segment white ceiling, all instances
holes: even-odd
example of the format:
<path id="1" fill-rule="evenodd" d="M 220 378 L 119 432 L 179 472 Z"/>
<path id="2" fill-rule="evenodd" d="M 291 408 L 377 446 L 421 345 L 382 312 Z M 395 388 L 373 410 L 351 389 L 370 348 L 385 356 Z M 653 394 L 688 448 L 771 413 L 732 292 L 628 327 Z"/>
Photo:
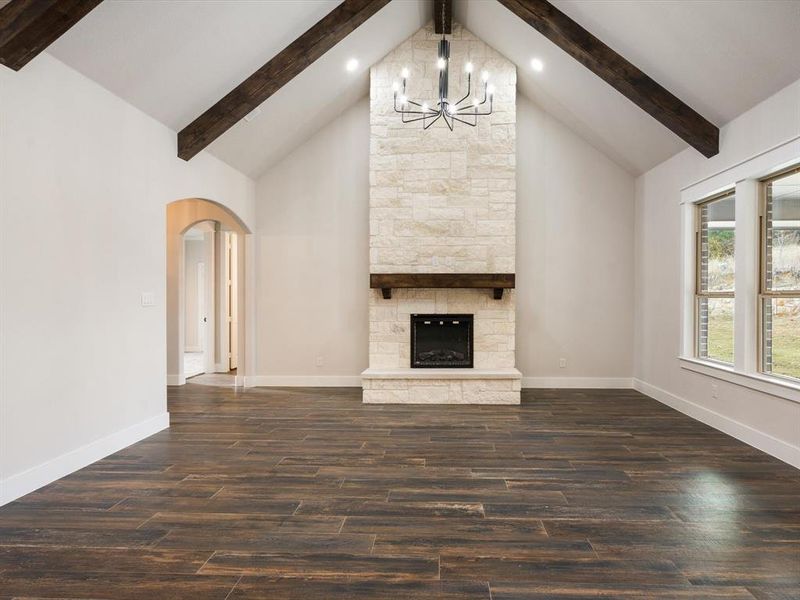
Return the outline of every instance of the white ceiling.
<path id="1" fill-rule="evenodd" d="M 108 0 L 102 3 L 48 49 L 53 55 L 176 131 L 183 128 L 339 4 L 339 0 L 273 0 L 263 1 L 221 0 Z"/>
<path id="2" fill-rule="evenodd" d="M 50 53 L 177 132 L 335 7 L 340 0 L 106 0 L 48 49 Z M 800 0 L 771 0 L 724 2 L 717 0 L 653 0 L 645 3 L 626 0 L 553 0 L 557 6 L 714 123 L 723 124 L 800 77 Z M 519 90 L 634 174 L 642 173 L 688 145 L 493 0 L 455 0 L 455 17 L 519 66 Z M 430 19 L 432 0 L 394 0 L 262 105 L 260 114 L 250 122 L 240 122 L 208 148 L 211 153 L 255 178 L 348 106 L 368 93 L 368 68 Z M 534 55 L 545 62 L 544 72 L 535 74 L 529 66 Z M 345 72 L 344 63 L 353 56 L 361 62 L 356 73 Z"/>
<path id="3" fill-rule="evenodd" d="M 632 2 L 624 0 L 553 0 L 555 5 L 712 122 L 722 126 L 800 77 L 800 0 L 664 0 L 645 2 Z"/>

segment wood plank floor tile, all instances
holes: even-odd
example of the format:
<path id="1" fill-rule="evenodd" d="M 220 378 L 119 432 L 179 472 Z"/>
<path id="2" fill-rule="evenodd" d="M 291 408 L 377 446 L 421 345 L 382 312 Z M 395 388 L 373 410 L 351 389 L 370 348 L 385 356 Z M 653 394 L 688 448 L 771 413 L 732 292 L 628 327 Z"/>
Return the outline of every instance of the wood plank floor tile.
<path id="1" fill-rule="evenodd" d="M 244 577 L 236 586 L 229 600 L 262 600 L 266 598 L 285 600 L 491 600 L 487 583 L 476 582 L 450 582 L 432 581 L 410 582 L 364 581 L 343 581 L 253 577 Z"/>
<path id="2" fill-rule="evenodd" d="M 77 550 L 68 547 L 16 546 L 1 546 L 0 551 L 0 567 L 6 574 L 12 572 L 22 572 L 32 574 L 47 572 L 104 572 L 182 574 L 196 573 L 212 555 L 211 551 L 164 550 L 131 548 L 81 548 Z"/>
<path id="3" fill-rule="evenodd" d="M 267 552 L 283 554 L 334 553 L 361 554 L 371 554 L 376 536 L 363 534 L 345 534 L 311 535 L 288 531 L 276 532 L 266 532 L 250 529 L 214 529 L 194 529 L 172 530 L 159 540 L 155 547 L 162 549 L 182 549 L 220 551 L 244 551 Z"/>
<path id="4" fill-rule="evenodd" d="M 321 578 L 349 578 L 403 580 L 430 580 L 437 579 L 439 574 L 439 561 L 433 558 L 338 554 L 303 554 L 281 555 L 255 552 L 243 553 L 221 551 L 214 554 L 200 570 L 200 574 L 221 575 L 260 575 L 290 577 Z"/>
<path id="5" fill-rule="evenodd" d="M 535 583 L 504 582 L 491 584 L 492 600 L 595 600 L 599 599 L 618 600 L 754 600 L 753 595 L 745 588 L 729 586 L 703 587 L 680 585 L 661 585 L 657 586 L 644 584 L 640 585 L 635 584 L 628 586 L 609 584 L 610 585 L 578 584 L 558 585 Z"/>
<path id="6" fill-rule="evenodd" d="M 44 571 L 37 573 L 0 573 L 0 593 L 19 599 L 82 600 L 225 600 L 239 578 L 227 576 L 168 575 L 163 574 L 106 572 L 100 573 L 56 573 Z"/>
<path id="7" fill-rule="evenodd" d="M 560 558 L 513 558 L 448 556 L 441 556 L 441 579 L 468 580 L 512 580 L 535 581 L 539 583 L 613 583 L 618 585 L 622 583 L 635 584 L 645 581 L 656 584 L 689 584 L 688 580 L 671 561 L 659 560 L 604 560 L 592 558 L 578 559 Z"/>

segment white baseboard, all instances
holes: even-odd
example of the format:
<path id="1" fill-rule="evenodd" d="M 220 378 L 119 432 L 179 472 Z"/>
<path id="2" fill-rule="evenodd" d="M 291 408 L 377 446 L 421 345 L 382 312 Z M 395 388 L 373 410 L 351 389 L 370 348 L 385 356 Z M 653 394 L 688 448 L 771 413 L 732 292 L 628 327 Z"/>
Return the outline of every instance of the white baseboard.
<path id="1" fill-rule="evenodd" d="M 604 389 L 629 389 L 633 387 L 633 379 L 621 377 L 522 377 L 522 388 L 561 388 Z"/>
<path id="2" fill-rule="evenodd" d="M 361 387 L 362 379 L 360 375 L 350 376 L 322 376 L 298 375 L 296 376 L 251 376 L 244 379 L 244 387 Z M 522 377 L 522 388 L 560 388 L 629 389 L 633 387 L 633 378 L 570 377 L 560 378 Z"/>
<path id="3" fill-rule="evenodd" d="M 634 388 L 644 394 L 653 398 L 690 417 L 706 424 L 795 467 L 800 469 L 800 447 L 795 446 L 714 411 L 638 379 L 634 379 Z"/>
<path id="4" fill-rule="evenodd" d="M 176 374 L 167 374 L 167 386 L 180 386 L 185 384 L 186 380 L 184 376 Z"/>
<path id="5" fill-rule="evenodd" d="M 0 506 L 8 503 L 126 447 L 169 427 L 169 413 L 165 412 L 161 414 L 94 441 L 34 467 L 0 481 Z"/>
<path id="6" fill-rule="evenodd" d="M 361 388 L 362 380 L 360 375 L 350 376 L 311 376 L 300 375 L 296 376 L 257 376 L 245 377 L 244 387 L 357 387 Z"/>

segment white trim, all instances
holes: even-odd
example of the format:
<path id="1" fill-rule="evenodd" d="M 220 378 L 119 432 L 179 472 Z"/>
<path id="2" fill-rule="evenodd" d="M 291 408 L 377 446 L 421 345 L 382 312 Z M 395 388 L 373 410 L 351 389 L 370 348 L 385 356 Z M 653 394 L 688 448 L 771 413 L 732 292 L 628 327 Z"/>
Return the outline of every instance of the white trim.
<path id="1" fill-rule="evenodd" d="M 773 162 L 765 168 L 773 172 L 777 172 L 785 166 L 790 166 L 793 160 L 782 155 L 788 150 L 790 154 L 798 150 L 792 145 L 800 139 L 800 135 L 796 135 L 788 139 L 778 143 L 771 147 L 752 155 L 718 171 L 689 184 L 681 189 L 682 194 L 704 183 L 728 172 L 734 171 L 725 177 L 730 181 L 735 182 L 748 177 L 754 177 L 753 173 L 740 176 L 740 167 L 752 168 L 748 163 L 758 160 L 757 164 L 762 170 L 765 162 Z M 781 164 L 775 168 L 775 160 Z M 708 195 L 707 191 L 703 191 L 700 195 Z M 765 177 L 769 171 L 760 174 Z M 767 158 L 758 162 L 762 157 Z M 702 189 L 707 190 L 708 186 Z"/>
<path id="2" fill-rule="evenodd" d="M 156 416 L 94 441 L 34 467 L 0 481 L 0 506 L 6 504 L 80 469 L 169 427 L 170 422 L 169 413 L 165 412 Z"/>
<path id="3" fill-rule="evenodd" d="M 706 424 L 795 467 L 800 469 L 800 448 L 749 426 L 659 388 L 638 379 L 634 379 L 634 388 L 644 394 L 690 417 Z"/>
<path id="4" fill-rule="evenodd" d="M 800 385 L 784 379 L 763 374 L 745 373 L 736 370 L 730 366 L 688 357 L 679 357 L 679 361 L 682 368 L 767 394 L 795 402 L 800 403 Z"/>
<path id="5" fill-rule="evenodd" d="M 739 372 L 755 372 L 758 367 L 758 327 L 759 315 L 758 302 L 760 253 L 759 208 L 759 181 L 752 179 L 746 179 L 737 183 L 735 193 L 735 215 L 736 221 L 734 259 L 735 268 L 734 331 L 734 368 Z"/>
<path id="6" fill-rule="evenodd" d="M 347 376 L 309 376 L 299 375 L 273 376 L 263 375 L 257 376 L 245 377 L 245 387 L 357 387 L 361 388 L 361 375 Z"/>
<path id="7" fill-rule="evenodd" d="M 695 300 L 696 257 L 695 236 L 695 223 L 696 219 L 695 204 L 683 204 L 681 208 L 681 233 L 682 237 L 681 250 L 681 285 L 680 308 L 681 323 L 680 338 L 680 352 L 686 355 L 693 354 L 695 350 L 695 313 L 696 309 Z"/>
<path id="8" fill-rule="evenodd" d="M 181 374 L 167 374 L 167 386 L 183 386 L 186 382 L 186 377 Z"/>
<path id="9" fill-rule="evenodd" d="M 522 388 L 541 388 L 604 389 L 629 389 L 633 387 L 633 378 L 619 377 L 522 377 Z"/>
<path id="10" fill-rule="evenodd" d="M 352 376 L 258 376 L 244 377 L 244 387 L 361 387 L 362 379 L 360 375 Z M 522 388 L 541 388 L 626 389 L 633 389 L 633 378 L 616 377 L 522 377 Z"/>
<path id="11" fill-rule="evenodd" d="M 186 379 L 184 375 L 178 374 L 167 374 L 167 386 L 181 386 L 186 383 Z"/>
<path id="12" fill-rule="evenodd" d="M 184 353 L 203 353 L 204 351 L 203 347 L 201 346 L 190 346 L 186 345 L 184 349 Z"/>

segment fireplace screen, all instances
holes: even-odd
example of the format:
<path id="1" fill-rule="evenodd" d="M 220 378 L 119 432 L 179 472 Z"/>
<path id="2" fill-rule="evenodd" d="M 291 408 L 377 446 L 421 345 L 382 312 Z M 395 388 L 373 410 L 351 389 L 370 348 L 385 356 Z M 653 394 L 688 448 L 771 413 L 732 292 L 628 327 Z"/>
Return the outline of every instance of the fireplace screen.
<path id="1" fill-rule="evenodd" d="M 473 368 L 473 315 L 461 314 L 457 315 L 411 314 L 411 368 L 444 368 L 448 367 Z"/>

